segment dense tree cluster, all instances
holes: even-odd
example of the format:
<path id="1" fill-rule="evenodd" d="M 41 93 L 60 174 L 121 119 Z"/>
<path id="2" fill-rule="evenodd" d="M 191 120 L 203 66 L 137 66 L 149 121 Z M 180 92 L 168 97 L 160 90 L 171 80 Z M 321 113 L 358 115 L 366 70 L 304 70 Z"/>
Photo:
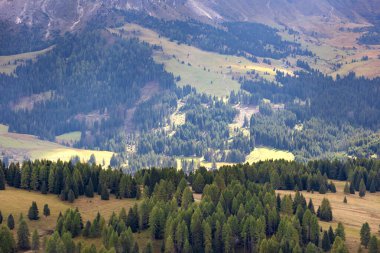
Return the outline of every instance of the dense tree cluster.
<path id="1" fill-rule="evenodd" d="M 72 202 L 78 197 L 82 195 L 89 197 L 93 197 L 95 193 L 103 196 L 110 193 L 119 198 L 136 198 L 138 191 L 137 183 L 135 179 L 119 170 L 113 170 L 110 168 L 105 170 L 99 165 L 84 163 L 77 163 L 74 165 L 70 162 L 62 162 L 38 161 L 32 162 L 28 161 L 23 163 L 22 165 L 11 163 L 9 167 L 5 169 L 5 176 L 7 184 L 14 187 L 29 190 L 39 191 L 44 194 L 49 193 L 59 195 L 62 200 L 67 200 Z M 30 219 L 38 219 L 38 211 L 36 206 L 32 205 L 30 212 Z"/>

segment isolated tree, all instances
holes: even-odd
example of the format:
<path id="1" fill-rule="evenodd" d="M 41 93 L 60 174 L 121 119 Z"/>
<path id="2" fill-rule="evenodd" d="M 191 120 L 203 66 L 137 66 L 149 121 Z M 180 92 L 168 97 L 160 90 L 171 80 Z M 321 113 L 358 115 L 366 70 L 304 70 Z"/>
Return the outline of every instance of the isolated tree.
<path id="1" fill-rule="evenodd" d="M 378 240 L 376 236 L 372 236 L 369 242 L 368 249 L 368 253 L 378 253 Z"/>
<path id="2" fill-rule="evenodd" d="M 14 218 L 12 214 L 10 214 L 7 219 L 7 225 L 10 230 L 13 230 L 15 226 L 15 223 Z"/>
<path id="3" fill-rule="evenodd" d="M 369 222 L 367 222 L 363 224 L 361 229 L 360 232 L 360 237 L 361 245 L 365 246 L 366 249 L 367 247 L 371 237 L 370 227 L 368 223 Z"/>
<path id="4" fill-rule="evenodd" d="M 333 217 L 332 215 L 332 211 L 329 200 L 326 198 L 325 197 L 322 201 L 321 205 L 318 210 L 318 216 L 321 220 L 326 221 L 331 221 Z"/>
<path id="5" fill-rule="evenodd" d="M 366 193 L 366 187 L 363 179 L 361 179 L 359 187 L 359 195 L 360 197 L 364 197 Z"/>
<path id="6" fill-rule="evenodd" d="M 7 252 L 13 253 L 16 252 L 16 244 L 14 239 L 13 234 L 8 227 L 3 225 L 4 226 L 0 226 L 0 252 L 6 253 Z"/>
<path id="7" fill-rule="evenodd" d="M 28 226 L 25 220 L 24 219 L 20 219 L 22 220 L 20 221 L 17 233 L 18 242 L 17 243 L 19 249 L 22 250 L 26 250 L 30 249 L 30 235 Z"/>
<path id="8" fill-rule="evenodd" d="M 329 187 L 329 188 L 332 193 L 336 193 L 336 188 L 335 184 L 331 181 Z"/>
<path id="9" fill-rule="evenodd" d="M 33 205 L 29 208 L 28 215 L 29 220 L 38 220 L 39 218 L 39 213 L 37 205 L 35 201 L 33 201 L 32 204 Z"/>
<path id="10" fill-rule="evenodd" d="M 47 203 L 46 205 L 45 203 L 43 210 L 43 215 L 46 217 L 50 216 L 50 210 Z"/>
<path id="11" fill-rule="evenodd" d="M 39 250 L 40 246 L 39 236 L 37 230 L 35 229 L 32 235 L 32 238 L 31 249 L 35 251 Z"/>
<path id="12" fill-rule="evenodd" d="M 345 185 L 344 190 L 344 194 L 347 194 L 345 195 L 350 194 L 350 187 L 348 182 L 346 182 Z"/>

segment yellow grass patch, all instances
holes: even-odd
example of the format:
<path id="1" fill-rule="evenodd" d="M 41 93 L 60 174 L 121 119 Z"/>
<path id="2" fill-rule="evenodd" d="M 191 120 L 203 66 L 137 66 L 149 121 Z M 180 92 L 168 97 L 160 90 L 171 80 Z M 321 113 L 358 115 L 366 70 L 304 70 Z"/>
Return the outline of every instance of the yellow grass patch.
<path id="1" fill-rule="evenodd" d="M 62 143 L 73 143 L 79 141 L 81 137 L 81 133 L 80 131 L 76 131 L 74 132 L 67 133 L 57 136 L 56 137 L 56 141 Z"/>
<path id="2" fill-rule="evenodd" d="M 360 230 L 363 223 L 368 222 L 371 228 L 371 233 L 377 236 L 379 236 L 380 215 L 378 210 L 380 209 L 380 193 L 370 194 L 368 191 L 364 198 L 359 198 L 358 193 L 355 195 L 344 195 L 344 188 L 345 182 L 334 181 L 337 189 L 337 193 L 328 193 L 324 195 L 317 193 L 312 194 L 304 191 L 302 193 L 308 201 L 311 197 L 312 198 L 316 211 L 323 198 L 328 198 L 332 207 L 333 215 L 333 221 L 328 223 L 326 222 L 321 222 L 322 228 L 327 229 L 331 225 L 335 228 L 338 222 L 342 222 L 345 228 L 347 245 L 351 252 L 356 252 L 360 243 Z M 296 194 L 292 191 L 276 191 L 281 194 Z M 344 196 L 346 196 L 348 203 L 346 204 L 343 203 Z"/>
<path id="3" fill-rule="evenodd" d="M 279 150 L 263 147 L 258 147 L 260 148 L 255 148 L 246 158 L 246 162 L 251 163 L 260 162 L 258 161 L 274 160 L 278 160 L 283 159 L 289 161 L 293 161 L 295 158 L 293 154 L 291 152 Z"/>
<path id="4" fill-rule="evenodd" d="M 32 60 L 36 59 L 37 56 L 44 54 L 51 50 L 54 46 L 49 47 L 43 50 L 25 53 L 13 55 L 5 56 L 0 56 L 0 73 L 7 74 L 11 74 L 17 67 L 18 66 L 22 64 L 27 60 Z"/>
<path id="5" fill-rule="evenodd" d="M 51 142 L 38 139 L 36 136 L 31 135 L 12 133 L 6 132 L 7 128 L 1 124 L 0 131 L 0 149 L 7 154 L 10 154 L 13 158 L 13 160 L 19 161 L 23 161 L 26 157 L 32 159 L 46 159 L 55 161 L 59 159 L 64 161 L 68 161 L 74 156 L 79 156 L 82 161 L 88 161 L 91 155 L 94 154 L 97 162 L 103 165 L 103 160 L 105 166 L 108 166 L 113 153 L 112 152 L 104 151 L 88 150 L 71 148 Z"/>

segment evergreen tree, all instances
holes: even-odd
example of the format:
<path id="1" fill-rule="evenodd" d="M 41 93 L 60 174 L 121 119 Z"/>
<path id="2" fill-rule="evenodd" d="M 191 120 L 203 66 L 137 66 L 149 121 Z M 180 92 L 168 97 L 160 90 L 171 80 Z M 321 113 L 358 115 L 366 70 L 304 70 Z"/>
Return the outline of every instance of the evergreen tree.
<path id="1" fill-rule="evenodd" d="M 202 252 L 203 250 L 203 235 L 202 222 L 202 218 L 201 209 L 197 208 L 191 217 L 190 231 L 191 233 L 191 243 L 192 247 L 195 252 Z"/>
<path id="2" fill-rule="evenodd" d="M 376 236 L 372 236 L 369 242 L 368 249 L 368 253 L 378 253 L 378 238 L 377 240 Z"/>
<path id="3" fill-rule="evenodd" d="M 345 229 L 342 223 L 340 222 L 339 221 L 336 229 L 335 232 L 335 237 L 340 237 L 341 239 L 345 241 L 346 240 L 345 233 Z"/>
<path id="4" fill-rule="evenodd" d="M 344 242 L 340 237 L 336 237 L 334 241 L 333 245 L 330 252 L 333 253 L 349 253 L 349 252 Z"/>
<path id="5" fill-rule="evenodd" d="M 6 183 L 4 170 L 3 169 L 1 164 L 0 166 L 0 190 L 5 190 L 5 187 Z M 0 163 L 2 163 L 1 161 L 0 159 Z"/>
<path id="6" fill-rule="evenodd" d="M 333 230 L 331 226 L 330 226 L 328 231 L 328 235 L 330 240 L 330 244 L 333 244 L 335 239 L 335 235 Z"/>
<path id="7" fill-rule="evenodd" d="M 204 246 L 204 252 L 207 253 L 211 253 L 213 252 L 212 245 L 212 231 L 210 226 L 208 222 L 204 221 L 203 224 L 203 228 Z"/>
<path id="8" fill-rule="evenodd" d="M 12 233 L 8 227 L 3 225 L 4 226 L 0 226 L 0 252 L 7 253 L 12 253 L 16 252 L 16 244 Z"/>
<path id="9" fill-rule="evenodd" d="M 35 201 L 33 201 L 32 204 L 33 205 L 29 208 L 28 215 L 29 220 L 38 220 L 39 218 L 39 213 L 37 205 Z"/>
<path id="10" fill-rule="evenodd" d="M 326 198 L 325 197 L 322 201 L 320 208 L 317 210 L 319 210 L 318 215 L 319 218 L 324 221 L 331 221 L 333 217 L 332 215 L 332 211 L 329 200 Z"/>
<path id="11" fill-rule="evenodd" d="M 32 250 L 37 251 L 39 250 L 40 246 L 39 236 L 37 230 L 35 229 L 32 235 L 32 239 L 31 248 Z"/>
<path id="12" fill-rule="evenodd" d="M 364 197 L 366 193 L 366 187 L 363 179 L 361 179 L 359 187 L 359 195 L 360 197 Z"/>
<path id="13" fill-rule="evenodd" d="M 50 216 L 50 210 L 47 203 L 46 205 L 45 203 L 43 210 L 43 215 L 46 217 Z"/>
<path id="14" fill-rule="evenodd" d="M 86 196 L 90 198 L 94 197 L 94 187 L 92 181 L 91 177 L 86 187 Z"/>
<path id="15" fill-rule="evenodd" d="M 83 237 L 90 237 L 91 233 L 91 222 L 89 221 L 87 221 L 84 228 L 82 233 Z"/>
<path id="16" fill-rule="evenodd" d="M 203 191 L 203 189 L 205 185 L 205 181 L 201 173 L 197 173 L 197 175 L 192 185 L 192 189 L 193 189 L 195 193 L 202 193 Z"/>
<path id="17" fill-rule="evenodd" d="M 355 194 L 355 187 L 352 181 L 350 184 L 350 186 L 349 190 L 350 194 Z"/>
<path id="18" fill-rule="evenodd" d="M 43 194 L 47 194 L 47 188 L 45 180 L 42 184 L 41 189 L 41 193 Z"/>
<path id="19" fill-rule="evenodd" d="M 102 185 L 101 190 L 101 200 L 109 200 L 109 192 L 107 187 L 105 186 L 107 185 Z"/>
<path id="20" fill-rule="evenodd" d="M 347 199 L 345 195 L 343 202 L 343 203 L 347 204 Z"/>
<path id="21" fill-rule="evenodd" d="M 315 210 L 312 199 L 310 198 L 308 205 L 308 209 L 310 210 L 312 214 L 315 214 Z"/>
<path id="22" fill-rule="evenodd" d="M 376 183 L 375 179 L 374 178 L 371 182 L 370 187 L 370 193 L 375 193 L 376 191 L 377 186 Z"/>
<path id="23" fill-rule="evenodd" d="M 68 195 L 67 199 L 69 203 L 73 203 L 75 199 L 75 194 L 73 190 L 71 188 L 68 193 Z"/>
<path id="24" fill-rule="evenodd" d="M 350 187 L 348 182 L 346 182 L 345 185 L 344 190 L 344 194 L 347 194 L 345 195 L 350 194 Z"/>
<path id="25" fill-rule="evenodd" d="M 367 222 L 363 224 L 361 229 L 360 232 L 360 237 L 361 245 L 365 246 L 366 249 L 367 247 L 371 237 L 370 227 L 368 223 Z"/>
<path id="26" fill-rule="evenodd" d="M 18 243 L 18 248 L 21 250 L 26 250 L 30 249 L 30 235 L 28 226 L 25 220 L 23 219 L 21 219 L 18 229 L 17 233 Z"/>
<path id="27" fill-rule="evenodd" d="M 188 187 L 186 187 L 183 192 L 181 202 L 181 206 L 185 209 L 187 209 L 192 202 L 194 202 L 193 194 L 192 193 Z"/>
<path id="28" fill-rule="evenodd" d="M 0 226 L 2 224 L 3 220 L 3 216 L 1 210 L 0 212 Z"/>
<path id="29" fill-rule="evenodd" d="M 327 192 L 327 188 L 325 184 L 323 182 L 320 186 L 319 191 L 320 194 L 326 194 Z"/>
<path id="30" fill-rule="evenodd" d="M 12 214 L 11 213 L 8 217 L 7 221 L 7 225 L 10 230 L 13 230 L 15 226 L 15 222 Z"/>
<path id="31" fill-rule="evenodd" d="M 326 252 L 330 250 L 331 248 L 331 244 L 330 239 L 328 235 L 328 232 L 326 231 L 324 231 L 322 239 L 322 249 Z"/>

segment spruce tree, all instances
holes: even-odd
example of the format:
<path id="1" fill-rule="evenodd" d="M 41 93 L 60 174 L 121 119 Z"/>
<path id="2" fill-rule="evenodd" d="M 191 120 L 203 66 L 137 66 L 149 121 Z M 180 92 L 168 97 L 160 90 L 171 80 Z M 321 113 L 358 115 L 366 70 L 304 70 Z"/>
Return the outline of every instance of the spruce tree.
<path id="1" fill-rule="evenodd" d="M 2 165 L 0 165 L 0 190 L 5 190 L 6 181 L 5 180 L 5 175 L 4 171 L 2 167 Z M 0 163 L 2 163 L 1 160 Z"/>
<path id="2" fill-rule="evenodd" d="M 40 247 L 39 235 L 38 234 L 37 230 L 34 230 L 33 234 L 32 235 L 32 240 L 31 249 L 35 251 L 38 251 Z"/>
<path id="3" fill-rule="evenodd" d="M 11 252 L 16 252 L 16 244 L 14 239 L 13 234 L 8 227 L 3 225 L 4 226 L 0 226 L 0 252 L 4 253 Z"/>
<path id="4" fill-rule="evenodd" d="M 368 223 L 367 222 L 363 224 L 361 229 L 360 232 L 360 237 L 361 245 L 365 246 L 365 248 L 367 248 L 369 241 L 371 237 L 370 227 Z"/>
<path id="5" fill-rule="evenodd" d="M 327 192 L 327 188 L 325 184 L 326 183 L 322 183 L 320 186 L 319 191 L 320 194 L 326 194 Z"/>
<path id="6" fill-rule="evenodd" d="M 107 185 L 102 185 L 101 190 L 101 200 L 109 200 L 109 192 L 107 187 L 105 186 Z"/>
<path id="7" fill-rule="evenodd" d="M 325 198 L 322 201 L 321 205 L 318 210 L 319 211 L 318 214 L 319 218 L 324 221 L 331 221 L 333 217 L 332 215 L 332 211 L 329 200 Z"/>
<path id="8" fill-rule="evenodd" d="M 38 220 L 39 218 L 39 213 L 37 205 L 35 201 L 33 201 L 32 204 L 33 205 L 29 208 L 28 215 L 29 220 Z"/>
<path id="9" fill-rule="evenodd" d="M 50 216 L 50 210 L 47 203 L 46 205 L 45 203 L 43 210 L 43 215 L 46 217 Z"/>
<path id="10" fill-rule="evenodd" d="M 345 230 L 344 225 L 340 222 L 339 221 L 336 229 L 335 232 L 335 237 L 339 236 L 341 239 L 345 241 L 346 239 L 345 234 Z"/>
<path id="11" fill-rule="evenodd" d="M 376 183 L 375 179 L 374 178 L 371 182 L 370 187 L 370 193 L 375 193 L 376 191 L 377 186 Z"/>
<path id="12" fill-rule="evenodd" d="M 73 203 L 75 199 L 75 195 L 73 190 L 71 188 L 68 193 L 68 195 L 67 199 L 69 203 Z"/>
<path id="13" fill-rule="evenodd" d="M 350 186 L 349 190 L 350 194 L 355 194 L 355 187 L 353 183 L 354 182 L 350 182 Z"/>
<path id="14" fill-rule="evenodd" d="M 18 248 L 21 250 L 26 250 L 30 249 L 30 235 L 28 226 L 25 220 L 23 219 L 21 219 L 18 229 L 17 233 L 18 243 Z"/>
<path id="15" fill-rule="evenodd" d="M 91 177 L 86 187 L 86 196 L 90 198 L 94 197 L 94 187 L 92 181 Z"/>
<path id="16" fill-rule="evenodd" d="M 330 241 L 330 244 L 333 244 L 335 239 L 335 235 L 333 230 L 331 226 L 330 225 L 328 232 L 329 237 Z"/>
<path id="17" fill-rule="evenodd" d="M 368 249 L 368 253 L 378 253 L 378 238 L 377 240 L 376 236 L 372 236 L 369 242 Z"/>
<path id="18" fill-rule="evenodd" d="M 344 194 L 347 194 L 345 195 L 350 194 L 350 187 L 348 182 L 346 181 L 344 189 Z"/>
<path id="19" fill-rule="evenodd" d="M 11 213 L 8 217 L 7 221 L 7 225 L 10 230 L 13 230 L 15 226 L 15 223 L 14 218 L 12 214 Z"/>
<path id="20" fill-rule="evenodd" d="M 333 245 L 331 249 L 330 253 L 349 253 L 349 252 L 343 240 L 339 237 L 339 236 L 335 238 Z"/>
<path id="21" fill-rule="evenodd" d="M 205 185 L 205 181 L 201 173 L 198 173 L 193 183 L 192 184 L 192 189 L 193 189 L 195 193 L 202 193 L 203 191 L 203 189 Z"/>
<path id="22" fill-rule="evenodd" d="M 42 184 L 41 189 L 41 193 L 43 194 L 47 194 L 47 188 L 45 180 Z"/>
<path id="23" fill-rule="evenodd" d="M 331 248 L 331 244 L 330 239 L 328 235 L 328 232 L 324 231 L 322 239 L 322 249 L 326 252 L 330 250 Z"/>
<path id="24" fill-rule="evenodd" d="M 361 179 L 359 187 L 359 195 L 360 197 L 364 197 L 366 193 L 366 187 L 363 179 Z"/>
<path id="25" fill-rule="evenodd" d="M 310 210 L 312 214 L 315 214 L 315 210 L 312 199 L 310 198 L 308 205 L 308 209 Z"/>

